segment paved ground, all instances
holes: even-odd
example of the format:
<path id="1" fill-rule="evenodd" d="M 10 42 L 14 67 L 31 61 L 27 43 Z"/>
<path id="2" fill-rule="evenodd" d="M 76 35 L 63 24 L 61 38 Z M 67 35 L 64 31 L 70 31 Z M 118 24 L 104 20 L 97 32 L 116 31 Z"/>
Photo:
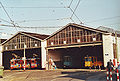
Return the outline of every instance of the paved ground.
<path id="1" fill-rule="evenodd" d="M 95 72 L 94 70 L 90 71 L 89 70 L 85 70 L 81 69 L 83 70 L 77 69 L 68 69 L 64 70 L 35 70 L 19 71 L 15 70 L 13 71 L 9 71 L 5 70 L 4 73 L 4 77 L 2 78 L 0 78 L 0 81 L 106 81 L 106 72 L 104 71 L 99 71 Z M 116 81 L 116 76 L 114 72 L 113 77 L 113 81 Z"/>

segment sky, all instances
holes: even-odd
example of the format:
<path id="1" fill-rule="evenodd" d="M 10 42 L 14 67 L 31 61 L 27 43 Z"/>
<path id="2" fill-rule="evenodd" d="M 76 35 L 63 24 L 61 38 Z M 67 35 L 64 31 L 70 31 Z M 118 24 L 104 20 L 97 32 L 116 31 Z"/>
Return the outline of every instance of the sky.
<path id="1" fill-rule="evenodd" d="M 116 30 L 120 30 L 120 4 L 119 6 L 120 0 L 0 0 L 0 1 L 2 4 L 0 4 L 0 25 L 4 24 L 5 25 L 12 25 L 10 19 L 14 22 L 15 25 L 20 27 L 21 28 L 16 27 L 2 26 L 0 26 L 0 38 L 9 38 L 15 34 L 20 31 L 30 32 L 44 34 L 49 34 L 49 35 L 53 33 L 62 27 L 68 24 L 68 23 L 72 23 L 81 24 L 89 27 L 96 28 L 100 26 L 103 26 L 115 29 Z M 73 13 L 71 10 L 71 8 L 74 12 L 74 15 Z M 3 5 L 4 6 L 5 10 L 3 8 L 2 6 Z M 8 13 L 9 17 L 7 16 Z M 69 7 L 70 5 L 70 9 Z M 6 13 L 7 12 L 7 14 Z"/>

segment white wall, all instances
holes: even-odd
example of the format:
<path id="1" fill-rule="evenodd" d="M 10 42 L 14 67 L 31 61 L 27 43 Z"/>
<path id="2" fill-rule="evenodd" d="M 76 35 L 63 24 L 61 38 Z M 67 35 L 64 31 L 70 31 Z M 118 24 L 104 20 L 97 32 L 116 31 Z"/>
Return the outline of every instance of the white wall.
<path id="1" fill-rule="evenodd" d="M 3 64 L 2 59 L 3 61 L 2 56 L 2 46 L 0 44 L 0 65 L 3 65 L 2 62 Z"/>
<path id="2" fill-rule="evenodd" d="M 103 54 L 104 58 L 103 56 L 104 60 L 104 67 L 108 66 L 107 65 L 107 63 L 110 59 L 113 60 L 114 59 L 113 48 L 113 36 L 112 38 L 111 34 L 106 34 L 108 35 L 103 34 Z"/>
<path id="3" fill-rule="evenodd" d="M 45 49 L 47 46 L 47 42 L 45 41 L 41 41 L 41 58 L 42 64 L 42 68 L 46 68 L 46 62 L 47 64 L 46 58 L 47 50 Z"/>

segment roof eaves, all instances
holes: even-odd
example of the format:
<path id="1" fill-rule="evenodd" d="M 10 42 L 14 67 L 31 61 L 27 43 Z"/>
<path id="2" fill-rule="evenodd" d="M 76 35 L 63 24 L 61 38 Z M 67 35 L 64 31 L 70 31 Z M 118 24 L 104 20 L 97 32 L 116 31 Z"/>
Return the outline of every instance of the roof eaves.
<path id="1" fill-rule="evenodd" d="M 72 23 L 73 26 L 75 26 L 85 29 L 91 30 L 97 32 L 103 33 L 107 33 L 107 31 L 100 30 L 89 27 L 85 26 Z"/>
<path id="2" fill-rule="evenodd" d="M 40 39 L 36 37 L 30 35 L 26 33 L 21 32 L 21 34 L 23 34 L 30 37 L 41 41 L 43 39 Z"/>

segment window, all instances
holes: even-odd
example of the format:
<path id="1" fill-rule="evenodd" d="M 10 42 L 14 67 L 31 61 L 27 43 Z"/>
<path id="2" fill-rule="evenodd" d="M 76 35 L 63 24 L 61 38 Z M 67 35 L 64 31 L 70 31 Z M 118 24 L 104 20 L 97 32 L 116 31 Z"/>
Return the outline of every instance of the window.
<path id="1" fill-rule="evenodd" d="M 66 41 L 64 41 L 64 44 L 66 44 Z"/>
<path id="2" fill-rule="evenodd" d="M 15 46 L 15 50 L 17 47 L 18 46 Z"/>
<path id="3" fill-rule="evenodd" d="M 7 51 L 7 46 L 6 49 Z"/>
<path id="4" fill-rule="evenodd" d="M 80 42 L 80 39 L 77 39 L 77 42 Z"/>
<path id="5" fill-rule="evenodd" d="M 35 47 L 37 47 L 37 44 L 35 44 Z"/>
<path id="6" fill-rule="evenodd" d="M 51 42 L 51 46 L 52 45 L 55 43 Z"/>
<path id="7" fill-rule="evenodd" d="M 93 38 L 93 41 L 96 41 L 96 38 Z"/>

